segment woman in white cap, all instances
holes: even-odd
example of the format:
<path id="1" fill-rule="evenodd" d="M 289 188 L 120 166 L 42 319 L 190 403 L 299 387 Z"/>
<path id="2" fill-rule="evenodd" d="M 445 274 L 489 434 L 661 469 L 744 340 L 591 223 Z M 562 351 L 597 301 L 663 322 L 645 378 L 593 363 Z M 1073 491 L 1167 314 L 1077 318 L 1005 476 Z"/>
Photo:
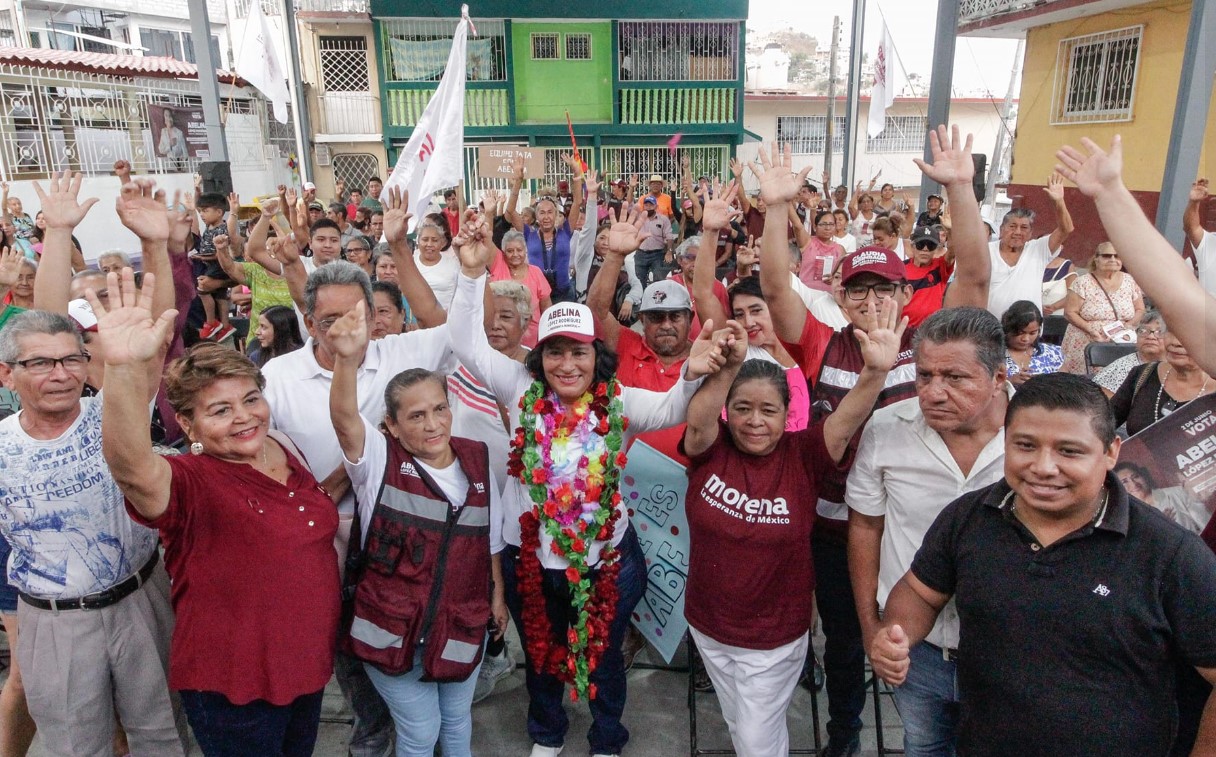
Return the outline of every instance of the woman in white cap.
<path id="1" fill-rule="evenodd" d="M 563 749 L 568 723 L 563 704 L 566 683 L 573 699 L 588 699 L 593 721 L 588 737 L 592 755 L 619 755 L 630 735 L 621 722 L 626 696 L 626 679 L 620 647 L 632 610 L 642 596 L 645 583 L 644 559 L 617 489 L 626 445 L 634 435 L 683 422 L 688 404 L 705 376 L 720 369 L 731 338 L 724 332 L 714 335 L 709 328 L 693 346 L 681 379 L 666 394 L 620 386 L 615 377 L 617 357 L 597 338 L 591 309 L 576 303 L 556 303 L 542 314 L 537 345 L 522 365 L 494 350 L 487 341 L 482 319 L 486 266 L 494 253 L 484 223 L 476 222 L 458 237 L 463 268 L 452 308 L 463 316 L 448 322 L 457 358 L 510 410 L 510 427 L 516 429 L 509 465 L 510 480 L 504 493 L 502 532 L 506 547 L 502 561 L 507 601 L 527 655 L 528 731 L 535 744 L 532 757 L 553 757 Z"/>

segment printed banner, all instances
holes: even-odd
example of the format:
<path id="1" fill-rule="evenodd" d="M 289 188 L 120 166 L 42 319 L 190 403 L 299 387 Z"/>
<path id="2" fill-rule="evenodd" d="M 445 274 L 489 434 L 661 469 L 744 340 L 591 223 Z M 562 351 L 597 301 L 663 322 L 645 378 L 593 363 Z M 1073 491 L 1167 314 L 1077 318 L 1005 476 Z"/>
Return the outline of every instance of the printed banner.
<path id="1" fill-rule="evenodd" d="M 176 167 L 183 169 L 190 158 L 209 159 L 209 149 L 202 107 L 190 107 L 155 105 L 149 104 L 148 111 L 152 136 L 152 141 L 156 156 L 174 163 Z"/>
<path id="2" fill-rule="evenodd" d="M 1209 394 L 1186 404 L 1124 442 L 1115 471 L 1129 493 L 1155 507 L 1183 527 L 1197 534 L 1203 534 L 1211 521 L 1216 505 L 1216 395 Z"/>
<path id="3" fill-rule="evenodd" d="M 500 144 L 478 144 L 478 175 L 482 178 L 510 179 L 513 174 L 513 162 L 517 157 L 524 159 L 524 178 L 543 178 L 545 171 L 545 148 Z"/>
<path id="4" fill-rule="evenodd" d="M 688 629 L 684 614 L 685 591 L 689 567 L 689 535 L 684 502 L 687 485 L 686 471 L 682 466 L 643 442 L 636 441 L 628 451 L 628 462 L 622 476 L 620 489 L 640 541 L 647 568 L 647 584 L 645 594 L 633 614 L 633 623 L 659 652 L 669 664 Z"/>
<path id="5" fill-rule="evenodd" d="M 446 39 L 413 41 L 390 37 L 389 45 L 393 71 L 397 81 L 430 81 L 445 71 L 453 40 Z M 467 41 L 467 81 L 487 81 L 493 78 L 493 55 L 491 39 L 475 39 Z"/>

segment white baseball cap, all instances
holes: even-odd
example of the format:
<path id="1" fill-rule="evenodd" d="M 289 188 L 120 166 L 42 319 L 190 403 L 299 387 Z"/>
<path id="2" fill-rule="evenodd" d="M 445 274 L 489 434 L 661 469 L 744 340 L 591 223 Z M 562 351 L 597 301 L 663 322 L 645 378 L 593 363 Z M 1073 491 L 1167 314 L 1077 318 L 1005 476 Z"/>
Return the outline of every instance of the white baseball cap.
<path id="1" fill-rule="evenodd" d="M 538 345 L 553 337 L 566 337 L 582 343 L 589 343 L 597 339 L 592 311 L 585 305 L 579 303 L 563 302 L 551 306 L 541 315 L 538 332 Z"/>
<path id="2" fill-rule="evenodd" d="M 305 182 L 303 185 L 303 189 L 306 191 L 311 191 L 316 190 L 316 185 L 312 182 Z"/>
<path id="3" fill-rule="evenodd" d="M 691 298 L 686 288 L 678 282 L 671 279 L 665 279 L 649 285 L 644 291 L 640 307 L 639 313 L 666 311 L 692 310 Z"/>
<path id="4" fill-rule="evenodd" d="M 97 327 L 98 321 L 91 305 L 86 299 L 80 298 L 72 300 L 68 303 L 68 315 L 82 332 L 97 331 Z"/>

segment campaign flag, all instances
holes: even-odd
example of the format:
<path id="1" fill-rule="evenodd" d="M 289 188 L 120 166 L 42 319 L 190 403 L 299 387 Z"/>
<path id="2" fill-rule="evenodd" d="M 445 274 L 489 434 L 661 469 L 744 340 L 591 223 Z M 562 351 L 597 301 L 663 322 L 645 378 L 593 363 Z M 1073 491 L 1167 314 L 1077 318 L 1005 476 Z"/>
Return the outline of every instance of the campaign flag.
<path id="1" fill-rule="evenodd" d="M 432 202 L 432 196 L 439 190 L 457 185 L 463 178 L 463 126 L 467 37 L 470 24 L 467 4 L 462 9 L 462 18 L 456 28 L 445 71 L 436 90 L 424 110 L 407 143 L 400 151 L 397 163 L 385 186 L 385 190 L 395 187 L 408 193 L 411 231 Z"/>
<path id="2" fill-rule="evenodd" d="M 288 107 L 290 97 L 285 74 L 270 25 L 263 14 L 261 0 L 251 0 L 246 25 L 243 42 L 236 63 L 236 72 L 257 89 L 272 103 L 274 119 L 282 124 L 286 124 L 289 118 Z"/>
<path id="3" fill-rule="evenodd" d="M 895 95 L 895 65 L 893 40 L 884 19 L 881 39 L 874 66 L 874 83 L 871 91 L 867 132 L 870 138 L 877 137 L 885 129 L 885 118 L 887 109 L 893 104 Z"/>

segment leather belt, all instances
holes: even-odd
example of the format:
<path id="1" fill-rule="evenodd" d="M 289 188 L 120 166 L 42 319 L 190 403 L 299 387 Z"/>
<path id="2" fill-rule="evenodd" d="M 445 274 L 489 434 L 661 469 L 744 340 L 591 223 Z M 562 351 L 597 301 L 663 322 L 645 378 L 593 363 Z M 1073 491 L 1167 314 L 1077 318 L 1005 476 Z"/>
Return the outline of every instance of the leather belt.
<path id="1" fill-rule="evenodd" d="M 944 661 L 957 663 L 958 659 L 958 650 L 955 648 L 946 648 L 935 645 L 926 641 L 925 644 L 940 653 Z"/>
<path id="2" fill-rule="evenodd" d="M 137 590 L 151 575 L 159 560 L 159 552 L 155 549 L 152 555 L 143 567 L 134 575 L 106 590 L 74 599 L 48 599 L 36 597 L 23 593 L 19 593 L 20 599 L 33 607 L 56 612 L 74 610 L 95 610 L 104 608 L 117 603 Z"/>

